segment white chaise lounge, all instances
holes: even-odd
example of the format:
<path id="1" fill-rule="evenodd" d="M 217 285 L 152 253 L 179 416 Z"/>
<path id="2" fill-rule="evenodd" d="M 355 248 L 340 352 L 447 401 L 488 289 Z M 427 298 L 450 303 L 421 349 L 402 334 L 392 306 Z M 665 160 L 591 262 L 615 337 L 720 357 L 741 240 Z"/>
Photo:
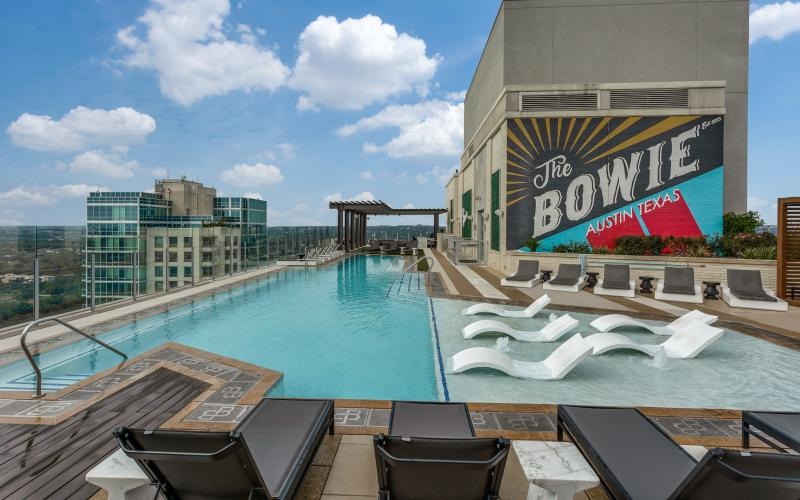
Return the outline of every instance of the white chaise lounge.
<path id="1" fill-rule="evenodd" d="M 642 328 L 658 335 L 672 335 L 676 333 L 678 329 L 694 321 L 710 325 L 714 323 L 718 320 L 718 316 L 707 314 L 698 310 L 693 310 L 683 315 L 666 325 L 661 326 L 648 324 L 625 315 L 619 314 L 612 314 L 599 317 L 590 323 L 592 327 L 601 332 L 607 332 L 619 328 Z"/>
<path id="2" fill-rule="evenodd" d="M 635 281 L 630 279 L 630 269 L 629 265 L 623 264 L 605 264 L 604 269 L 603 276 L 594 287 L 594 294 L 599 295 L 619 296 L 631 298 L 635 296 Z"/>
<path id="3" fill-rule="evenodd" d="M 503 317 L 518 318 L 532 318 L 545 307 L 550 304 L 551 298 L 546 294 L 537 299 L 526 308 L 521 310 L 515 310 L 505 309 L 495 304 L 482 303 L 473 305 L 463 310 L 461 315 L 491 314 Z"/>
<path id="4" fill-rule="evenodd" d="M 513 275 L 501 280 L 501 285 L 505 286 L 530 288 L 539 284 L 541 280 L 539 270 L 539 260 L 521 260 L 518 264 L 517 272 Z"/>
<path id="5" fill-rule="evenodd" d="M 580 264 L 560 264 L 558 270 L 557 275 L 543 284 L 543 289 L 548 290 L 570 292 L 577 292 L 585 286 L 586 275 L 580 275 L 581 268 Z"/>
<path id="6" fill-rule="evenodd" d="M 759 270 L 727 269 L 727 282 L 722 284 L 722 300 L 732 307 L 777 311 L 788 311 L 788 302 L 776 297 L 774 290 L 763 288 Z"/>
<path id="7" fill-rule="evenodd" d="M 519 331 L 506 324 L 496 320 L 483 320 L 477 321 L 468 325 L 462 329 L 462 336 L 466 339 L 470 339 L 481 334 L 493 332 L 497 332 L 511 337 L 519 341 L 526 342 L 554 342 L 570 331 L 574 329 L 579 325 L 579 321 L 566 314 L 550 322 L 543 329 L 536 331 Z"/>
<path id="8" fill-rule="evenodd" d="M 599 355 L 615 350 L 635 350 L 646 354 L 652 357 L 662 350 L 667 357 L 678 359 L 688 359 L 693 358 L 703 350 L 723 336 L 725 330 L 695 321 L 681 327 L 676 333 L 660 344 L 641 344 L 623 335 L 611 332 L 599 333 L 586 337 L 585 341 L 593 346 L 593 355 Z"/>
<path id="9" fill-rule="evenodd" d="M 582 361 L 591 356 L 593 347 L 580 334 L 576 334 L 562 344 L 549 356 L 545 360 L 537 362 L 529 362 L 516 360 L 505 354 L 495 349 L 486 347 L 478 347 L 466 349 L 457 353 L 448 360 L 448 372 L 454 374 L 461 373 L 471 369 L 480 368 L 494 369 L 516 378 L 544 380 L 558 380 L 565 376 Z"/>
<path id="10" fill-rule="evenodd" d="M 684 267 L 666 266 L 664 273 L 664 279 L 658 281 L 655 293 L 655 300 L 686 302 L 690 303 L 703 304 L 703 299 L 701 284 L 694 281 L 694 270 L 690 267 Z"/>

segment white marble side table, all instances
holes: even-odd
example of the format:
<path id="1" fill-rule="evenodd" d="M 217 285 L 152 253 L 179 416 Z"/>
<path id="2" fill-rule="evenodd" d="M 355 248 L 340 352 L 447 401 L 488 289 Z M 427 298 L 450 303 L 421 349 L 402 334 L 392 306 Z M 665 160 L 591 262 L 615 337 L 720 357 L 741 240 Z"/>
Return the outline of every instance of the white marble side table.
<path id="1" fill-rule="evenodd" d="M 149 485 L 149 479 L 133 459 L 129 458 L 120 448 L 88 472 L 85 480 L 108 491 L 108 500 L 124 500 L 153 499 L 155 488 Z"/>
<path id="2" fill-rule="evenodd" d="M 564 442 L 532 441 L 520 441 L 514 440 L 508 457 L 500 492 L 502 499 L 549 500 L 572 500 L 575 494 L 598 485 L 599 479 L 591 467 L 572 443 Z"/>

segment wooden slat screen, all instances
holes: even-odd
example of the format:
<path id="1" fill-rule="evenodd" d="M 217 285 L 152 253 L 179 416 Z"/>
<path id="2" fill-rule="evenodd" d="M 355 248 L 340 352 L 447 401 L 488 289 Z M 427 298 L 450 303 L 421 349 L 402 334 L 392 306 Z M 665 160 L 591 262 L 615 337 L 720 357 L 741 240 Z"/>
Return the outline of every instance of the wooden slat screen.
<path id="1" fill-rule="evenodd" d="M 784 198 L 778 200 L 778 263 L 777 292 L 779 296 L 794 305 L 800 305 L 800 197 Z"/>

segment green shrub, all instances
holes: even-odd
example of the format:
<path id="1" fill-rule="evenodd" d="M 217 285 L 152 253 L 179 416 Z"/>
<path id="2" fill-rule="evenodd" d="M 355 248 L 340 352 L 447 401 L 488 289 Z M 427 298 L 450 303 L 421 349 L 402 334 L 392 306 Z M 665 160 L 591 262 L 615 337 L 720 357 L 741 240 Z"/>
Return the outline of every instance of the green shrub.
<path id="1" fill-rule="evenodd" d="M 594 247 L 590 250 L 592 254 L 613 254 L 612 250 L 607 247 Z"/>
<path id="2" fill-rule="evenodd" d="M 660 255 L 666 246 L 666 242 L 659 236 L 652 235 L 648 236 L 624 236 L 616 239 L 616 244 L 615 253 L 622 255 Z"/>
<path id="3" fill-rule="evenodd" d="M 773 260 L 777 260 L 777 246 L 763 246 L 759 247 L 752 247 L 746 248 L 739 252 L 738 257 L 745 259 L 752 259 Z"/>
<path id="4" fill-rule="evenodd" d="M 723 214 L 723 235 L 751 234 L 755 234 L 759 228 L 763 227 L 765 223 L 761 216 L 756 211 L 750 211 L 740 214 L 730 212 Z"/>
<path id="5" fill-rule="evenodd" d="M 525 242 L 525 246 L 527 246 L 532 252 L 536 251 L 540 244 L 540 242 L 534 238 L 530 238 Z"/>
<path id="6" fill-rule="evenodd" d="M 592 248 L 587 243 L 583 242 L 572 241 L 568 243 L 557 244 L 553 248 L 553 253 L 568 253 L 583 254 L 587 254 L 592 252 Z"/>
<path id="7" fill-rule="evenodd" d="M 749 249 L 755 248 L 772 247 L 777 245 L 777 239 L 775 235 L 767 231 L 757 233 L 743 233 L 728 235 L 718 235 L 708 238 L 708 243 L 712 254 L 719 257 L 739 257 L 741 254 Z"/>
<path id="8" fill-rule="evenodd" d="M 422 259 L 424 260 L 419 260 L 417 263 L 417 271 L 423 272 L 427 272 L 429 269 L 429 264 L 427 259 Z"/>

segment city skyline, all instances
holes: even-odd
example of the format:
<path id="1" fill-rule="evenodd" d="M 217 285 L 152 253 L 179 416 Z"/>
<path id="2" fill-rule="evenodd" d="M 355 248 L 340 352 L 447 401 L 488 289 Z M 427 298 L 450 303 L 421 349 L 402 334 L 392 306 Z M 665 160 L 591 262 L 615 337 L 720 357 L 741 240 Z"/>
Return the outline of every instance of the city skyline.
<path id="1" fill-rule="evenodd" d="M 270 225 L 333 224 L 335 215 L 326 205 L 330 199 L 381 199 L 394 206 L 443 206 L 443 185 L 458 163 L 463 132 L 463 99 L 497 10 L 496 2 L 440 2 L 423 5 L 429 16 L 400 5 L 365 5 L 358 2 L 283 4 L 268 2 L 184 2 L 162 0 L 124 3 L 89 1 L 65 5 L 49 2 L 32 2 L 8 6 L 0 23 L 8 75 L 0 84 L 5 105 L 0 110 L 0 163 L 5 174 L 0 182 L 0 224 L 84 224 L 86 198 L 91 190 L 151 191 L 154 178 L 183 176 L 217 187 L 222 195 L 259 197 L 268 200 Z M 799 101 L 792 85 L 800 70 L 790 62 L 800 47 L 800 2 L 752 3 L 750 21 L 750 94 L 748 207 L 762 212 L 767 222 L 773 222 L 775 197 L 792 195 L 800 174 L 792 169 L 791 126 Z M 411 217 L 396 220 L 401 224 L 417 222 Z M 43 9 L 52 11 L 50 17 L 36 15 Z M 447 17 L 445 26 L 434 20 Z"/>

